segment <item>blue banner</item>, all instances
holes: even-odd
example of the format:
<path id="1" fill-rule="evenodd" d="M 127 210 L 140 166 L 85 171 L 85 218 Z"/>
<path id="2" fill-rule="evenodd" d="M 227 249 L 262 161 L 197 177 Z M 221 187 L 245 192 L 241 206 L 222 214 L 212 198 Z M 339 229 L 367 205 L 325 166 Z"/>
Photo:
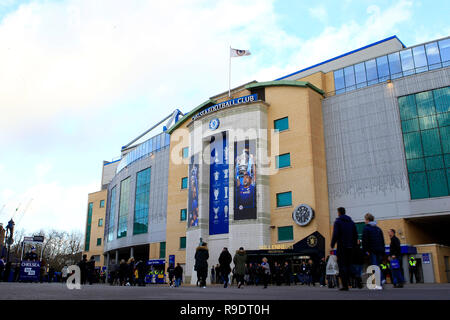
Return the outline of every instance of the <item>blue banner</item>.
<path id="1" fill-rule="evenodd" d="M 41 265 L 39 261 L 22 261 L 20 267 L 20 273 L 19 280 L 22 281 L 26 281 L 39 282 L 40 278 L 40 269 Z"/>
<path id="2" fill-rule="evenodd" d="M 220 234 L 224 234 L 229 232 L 229 183 L 228 146 L 226 132 L 224 132 L 212 138 L 210 146 L 211 148 L 210 176 L 210 192 L 209 215 L 209 235 Z"/>
<path id="3" fill-rule="evenodd" d="M 199 208 L 198 204 L 199 186 L 198 177 L 199 179 L 199 171 L 198 156 L 196 155 L 191 157 L 189 168 L 189 183 L 188 212 L 187 227 L 193 227 L 198 226 L 199 218 Z"/>

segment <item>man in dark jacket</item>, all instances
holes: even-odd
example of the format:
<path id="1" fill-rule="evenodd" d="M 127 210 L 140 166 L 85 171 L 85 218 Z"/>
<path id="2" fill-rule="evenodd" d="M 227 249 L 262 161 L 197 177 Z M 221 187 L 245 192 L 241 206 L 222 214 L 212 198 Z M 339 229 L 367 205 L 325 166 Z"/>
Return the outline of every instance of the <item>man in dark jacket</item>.
<path id="1" fill-rule="evenodd" d="M 136 265 L 136 269 L 138 270 L 138 285 L 141 286 L 146 286 L 145 279 L 145 277 L 147 273 L 147 267 L 145 262 L 141 260 L 139 260 Z"/>
<path id="2" fill-rule="evenodd" d="M 377 265 L 379 268 L 385 253 L 385 245 L 383 233 L 381 229 L 377 226 L 373 215 L 368 213 L 364 216 L 366 225 L 363 230 L 362 240 L 363 252 L 369 256 L 369 261 L 371 265 Z M 382 273 L 381 278 L 382 282 L 386 281 Z M 380 287 L 376 289 L 381 289 Z"/>
<path id="3" fill-rule="evenodd" d="M 349 277 L 351 267 L 353 251 L 357 244 L 357 232 L 355 224 L 350 217 L 345 214 L 345 208 L 341 207 L 337 209 L 338 213 L 338 218 L 335 220 L 331 244 L 331 248 L 334 248 L 337 243 L 337 256 L 340 275 L 342 282 L 342 287 L 338 290 L 344 291 L 348 291 Z"/>
<path id="4" fill-rule="evenodd" d="M 195 261 L 194 270 L 197 271 L 197 277 L 200 282 L 200 286 L 201 286 L 206 289 L 206 280 L 208 272 L 208 265 L 207 261 L 209 258 L 209 252 L 207 247 L 207 243 L 203 242 L 201 246 L 197 247 L 195 255 Z"/>
<path id="5" fill-rule="evenodd" d="M 320 286 L 323 287 L 325 286 L 326 270 L 326 266 L 325 257 L 322 257 L 319 262 L 318 267 L 318 273 Z"/>
<path id="6" fill-rule="evenodd" d="M 400 271 L 403 277 L 403 266 L 401 250 L 401 245 L 400 240 L 396 236 L 396 232 L 394 229 L 390 229 L 388 232 L 391 241 L 390 244 L 390 256 L 394 256 L 397 258 L 400 265 Z"/>
<path id="7" fill-rule="evenodd" d="M 235 265 L 235 273 L 237 278 L 238 288 L 242 288 L 241 287 L 244 283 L 244 279 L 246 268 L 247 255 L 243 247 L 240 247 L 236 252 L 235 257 L 234 255 L 233 261 Z"/>
<path id="8" fill-rule="evenodd" d="M 173 287 L 174 285 L 174 281 L 173 281 L 175 274 L 174 275 L 175 267 L 174 268 L 173 264 L 170 264 L 168 268 L 167 267 L 167 271 L 169 278 L 169 283 L 170 287 Z"/>
<path id="9" fill-rule="evenodd" d="M 81 277 L 81 284 L 86 284 L 87 272 L 87 256 L 85 253 L 82 257 L 82 259 L 78 264 L 79 269 L 80 267 Z"/>
<path id="10" fill-rule="evenodd" d="M 89 284 L 92 285 L 93 281 L 94 283 L 95 273 L 95 257 L 93 256 L 92 255 L 90 259 L 86 264 L 87 276 Z"/>
<path id="11" fill-rule="evenodd" d="M 291 265 L 287 262 L 289 261 L 285 261 L 285 264 L 283 268 L 284 282 L 285 280 L 286 285 L 290 286 L 291 282 L 291 273 L 292 275 L 291 269 Z"/>
<path id="12" fill-rule="evenodd" d="M 222 279 L 224 282 L 224 288 L 227 288 L 228 284 L 229 276 L 231 269 L 230 265 L 232 261 L 232 257 L 227 248 L 225 247 L 224 247 L 219 257 L 220 273 L 221 273 Z"/>
<path id="13" fill-rule="evenodd" d="M 175 287 L 179 287 L 181 284 L 182 277 L 183 271 L 183 269 L 179 263 L 177 263 L 177 265 L 174 270 L 175 282 Z"/>

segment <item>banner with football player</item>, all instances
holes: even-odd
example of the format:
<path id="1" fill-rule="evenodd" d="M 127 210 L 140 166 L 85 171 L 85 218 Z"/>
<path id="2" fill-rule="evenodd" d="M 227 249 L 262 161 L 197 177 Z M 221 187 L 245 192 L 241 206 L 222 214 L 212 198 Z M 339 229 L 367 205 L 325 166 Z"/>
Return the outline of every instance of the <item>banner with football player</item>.
<path id="1" fill-rule="evenodd" d="M 234 143 L 234 153 L 235 157 L 234 160 L 235 172 L 234 176 L 235 180 L 234 213 L 234 220 L 257 219 L 256 190 L 256 160 L 255 156 L 256 152 L 256 142 L 253 140 L 246 140 L 244 141 Z"/>
<path id="2" fill-rule="evenodd" d="M 189 186 L 188 209 L 188 228 L 191 227 L 198 226 L 199 210 L 198 202 L 199 182 L 199 171 L 198 156 L 196 155 L 191 157 L 189 168 Z"/>

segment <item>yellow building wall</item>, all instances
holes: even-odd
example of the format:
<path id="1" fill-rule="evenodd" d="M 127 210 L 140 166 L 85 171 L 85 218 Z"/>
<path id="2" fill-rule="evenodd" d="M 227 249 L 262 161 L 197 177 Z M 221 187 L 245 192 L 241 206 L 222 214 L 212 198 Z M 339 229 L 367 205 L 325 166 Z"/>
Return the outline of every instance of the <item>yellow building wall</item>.
<path id="1" fill-rule="evenodd" d="M 306 77 L 296 80 L 299 81 L 304 81 L 309 82 L 318 88 L 322 90 L 324 90 L 325 83 L 324 82 L 324 75 L 322 72 L 319 72 L 315 73 Z"/>
<path id="2" fill-rule="evenodd" d="M 171 134 L 170 149 L 169 178 L 168 176 L 168 194 L 167 217 L 166 240 L 166 260 L 168 264 L 169 255 L 175 255 L 175 259 L 176 263 L 184 264 L 186 261 L 185 249 L 180 249 L 180 237 L 186 237 L 187 220 L 180 222 L 180 215 L 181 209 L 187 209 L 188 195 L 188 189 L 181 189 L 181 179 L 188 176 L 188 170 L 189 158 L 182 159 L 182 148 L 189 147 L 189 131 L 186 125 L 191 121 L 189 120 L 184 123 Z M 159 258 L 159 244 L 157 254 Z"/>
<path id="3" fill-rule="evenodd" d="M 432 244 L 428 245 L 423 245 L 417 246 L 418 253 L 431 253 L 432 255 L 433 267 L 435 279 L 435 282 L 440 283 L 446 283 L 450 282 L 450 281 L 447 277 L 445 262 L 445 256 L 450 257 L 450 247 L 445 246 L 436 244 Z"/>
<path id="4" fill-rule="evenodd" d="M 281 87 L 267 87 L 265 93 L 266 101 L 270 106 L 268 110 L 268 130 L 274 130 L 274 121 L 287 116 L 289 120 L 289 129 L 279 133 L 279 154 L 290 153 L 291 167 L 280 169 L 278 173 L 269 177 L 271 212 L 271 225 L 276 227 L 271 230 L 271 238 L 272 244 L 278 243 L 278 227 L 293 226 L 294 234 L 294 243 L 304 238 L 317 230 L 326 238 L 326 242 L 329 242 L 329 219 L 325 156 L 321 104 L 321 95 L 308 88 L 280 86 Z M 315 210 L 315 217 L 307 227 L 299 227 L 292 219 L 292 213 L 295 207 L 302 203 L 310 205 Z M 276 193 L 292 191 L 292 206 L 280 208 L 276 208 Z M 269 151 L 275 141 L 271 141 L 269 133 Z"/>
<path id="5" fill-rule="evenodd" d="M 96 262 L 96 266 L 104 266 L 104 258 L 103 254 L 104 240 L 104 230 L 106 210 L 107 189 L 96 192 L 88 194 L 88 204 L 92 202 L 93 204 L 92 214 L 91 229 L 89 248 L 89 251 L 83 251 L 83 254 L 87 254 L 88 259 L 94 255 L 100 255 L 100 262 Z M 105 204 L 103 208 L 100 208 L 100 201 L 103 200 Z M 101 245 L 97 246 L 97 238 L 101 238 Z M 103 219 L 103 225 L 99 227 L 99 219 Z M 86 218 L 88 213 L 86 212 Z"/>

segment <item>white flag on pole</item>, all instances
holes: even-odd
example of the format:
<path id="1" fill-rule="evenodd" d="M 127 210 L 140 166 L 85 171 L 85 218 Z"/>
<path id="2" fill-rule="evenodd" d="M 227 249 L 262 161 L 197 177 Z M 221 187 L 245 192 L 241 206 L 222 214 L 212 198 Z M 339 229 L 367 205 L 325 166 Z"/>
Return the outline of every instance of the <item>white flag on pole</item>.
<path id="1" fill-rule="evenodd" d="M 230 57 L 238 57 L 251 55 L 250 51 L 248 50 L 242 50 L 230 48 Z"/>

